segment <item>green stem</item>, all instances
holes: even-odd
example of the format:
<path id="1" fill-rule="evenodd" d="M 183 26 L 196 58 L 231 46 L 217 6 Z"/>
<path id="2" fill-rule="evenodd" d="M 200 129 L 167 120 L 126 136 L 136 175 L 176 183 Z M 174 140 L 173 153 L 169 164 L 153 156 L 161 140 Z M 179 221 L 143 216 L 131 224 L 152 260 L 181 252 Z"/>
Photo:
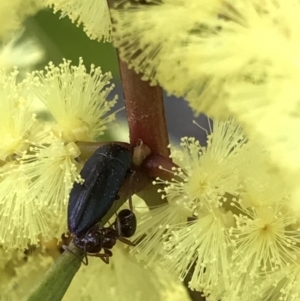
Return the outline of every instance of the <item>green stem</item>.
<path id="1" fill-rule="evenodd" d="M 81 259 L 82 253 L 71 243 L 68 248 L 78 256 L 74 256 L 71 252 L 64 252 L 55 262 L 47 272 L 42 279 L 34 289 L 30 292 L 29 296 L 24 300 L 31 301 L 60 301 L 63 297 L 71 282 L 74 276 L 80 267 L 81 263 Z"/>

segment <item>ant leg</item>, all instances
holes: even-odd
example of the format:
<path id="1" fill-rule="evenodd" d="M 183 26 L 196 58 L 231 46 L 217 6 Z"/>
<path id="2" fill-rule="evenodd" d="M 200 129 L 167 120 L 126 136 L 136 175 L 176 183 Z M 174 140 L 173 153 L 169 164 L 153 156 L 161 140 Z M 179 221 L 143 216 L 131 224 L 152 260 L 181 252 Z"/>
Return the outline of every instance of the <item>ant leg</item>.
<path id="1" fill-rule="evenodd" d="M 121 236 L 121 224 L 118 216 L 117 216 L 115 221 L 114 223 L 115 229 L 117 232 L 118 236 Z"/>
<path id="2" fill-rule="evenodd" d="M 124 209 L 119 212 L 117 217 L 114 223 L 114 226 L 117 233 L 118 237 L 125 237 L 127 238 L 133 236 L 136 230 L 136 217 L 134 213 L 130 210 L 128 209 Z"/>
<path id="3" fill-rule="evenodd" d="M 74 252 L 67 246 L 66 245 L 62 245 L 62 248 L 66 251 L 73 254 L 76 257 L 85 265 L 88 265 L 87 253 L 85 252 L 84 251 L 85 255 L 84 253 L 84 258 L 82 258 L 79 256 Z"/>
<path id="4" fill-rule="evenodd" d="M 123 243 L 131 246 L 136 246 L 136 244 L 125 238 L 121 236 L 119 236 L 118 239 L 119 240 Z"/>
<path id="5" fill-rule="evenodd" d="M 129 196 L 129 202 L 128 200 L 129 204 L 129 207 L 132 212 L 133 210 L 132 197 L 132 195 Z"/>
<path id="6" fill-rule="evenodd" d="M 101 260 L 107 264 L 109 263 L 109 256 L 105 255 L 107 254 L 103 254 L 97 253 L 99 254 L 87 254 L 90 256 L 97 257 L 101 259 Z"/>
<path id="7" fill-rule="evenodd" d="M 136 172 L 134 170 L 130 176 L 129 181 L 129 205 L 130 210 L 133 211 L 132 196 L 132 191 L 131 186 L 132 188 L 132 183 L 133 177 Z"/>
<path id="8" fill-rule="evenodd" d="M 117 215 L 116 202 L 114 203 L 115 211 L 114 209 L 114 214 L 116 217 L 117 219 Z M 116 222 L 113 222 L 112 225 L 109 221 L 109 219 L 107 222 L 112 229 L 113 227 L 114 226 Z M 119 200 L 120 198 L 120 197 L 118 194 L 115 198 L 115 200 Z"/>
<path id="9" fill-rule="evenodd" d="M 85 263 L 82 259 L 83 265 L 84 263 L 87 267 L 88 263 L 88 258 L 86 250 L 86 245 L 88 244 L 84 244 L 84 255 Z"/>
<path id="10" fill-rule="evenodd" d="M 110 250 L 106 249 L 102 249 L 104 250 L 104 254 L 102 253 L 92 254 L 88 254 L 91 256 L 98 257 L 102 260 L 107 264 L 109 264 L 109 258 L 113 256 L 113 254 Z"/>
<path id="11" fill-rule="evenodd" d="M 100 260 L 101 258 L 102 260 L 105 264 L 109 264 L 109 257 L 106 257 L 105 254 L 101 254 L 104 256 L 99 256 Z"/>
<path id="12" fill-rule="evenodd" d="M 187 217 L 187 223 L 190 224 L 198 220 L 198 217 L 194 215 Z"/>

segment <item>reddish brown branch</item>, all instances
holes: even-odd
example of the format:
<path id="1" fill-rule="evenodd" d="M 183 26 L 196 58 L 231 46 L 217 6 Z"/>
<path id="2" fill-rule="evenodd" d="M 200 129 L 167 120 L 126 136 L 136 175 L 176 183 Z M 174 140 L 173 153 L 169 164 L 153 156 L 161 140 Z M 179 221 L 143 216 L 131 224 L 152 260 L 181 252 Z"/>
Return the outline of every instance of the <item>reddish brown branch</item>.
<path id="1" fill-rule="evenodd" d="M 170 158 L 166 158 L 159 155 L 154 154 L 150 154 L 144 161 L 141 167 L 150 177 L 154 178 L 158 177 L 164 180 L 170 180 L 175 177 L 174 176 L 172 169 L 177 166 L 172 162 Z"/>
<path id="2" fill-rule="evenodd" d="M 149 85 L 149 83 L 141 80 L 141 76 L 135 73 L 132 69 L 128 69 L 127 64 L 119 60 L 120 71 L 127 114 L 130 134 L 130 144 L 135 146 L 140 138 L 151 150 L 151 152 L 168 158 L 170 154 L 168 147 L 169 142 L 164 110 L 163 95 L 161 87 L 157 86 L 153 87 Z"/>

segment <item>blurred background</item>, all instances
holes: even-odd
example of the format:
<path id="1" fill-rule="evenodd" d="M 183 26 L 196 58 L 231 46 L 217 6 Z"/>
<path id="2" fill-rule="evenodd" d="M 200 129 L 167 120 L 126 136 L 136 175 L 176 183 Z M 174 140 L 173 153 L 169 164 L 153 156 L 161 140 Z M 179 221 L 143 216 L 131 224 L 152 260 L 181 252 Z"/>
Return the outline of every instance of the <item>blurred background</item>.
<path id="1" fill-rule="evenodd" d="M 50 60 L 55 64 L 61 63 L 63 58 L 73 61 L 74 66 L 78 64 L 78 58 L 82 57 L 87 68 L 92 64 L 100 66 L 103 72 L 111 71 L 113 77 L 113 81 L 116 86 L 114 93 L 119 95 L 119 100 L 117 108 L 124 108 L 124 105 L 116 52 L 113 46 L 109 43 L 104 43 L 89 39 L 81 28 L 70 22 L 69 17 L 61 18 L 59 13 L 55 14 L 50 10 L 40 11 L 37 15 L 26 20 L 26 30 L 23 38 L 33 38 L 41 46 L 45 53 L 44 60 L 38 65 L 36 69 L 43 69 Z M 165 109 L 168 129 L 170 134 L 170 139 L 172 143 L 177 144 L 182 136 L 193 136 L 200 140 L 202 144 L 206 143 L 206 132 L 191 122 L 194 120 L 203 127 L 208 129 L 208 119 L 204 116 L 195 117 L 185 101 L 165 95 Z M 126 121 L 125 110 L 120 110 L 117 116 L 119 122 L 118 125 L 123 129 Z M 115 131 L 121 131 L 117 127 Z M 124 131 L 124 137 L 126 137 L 126 131 Z"/>

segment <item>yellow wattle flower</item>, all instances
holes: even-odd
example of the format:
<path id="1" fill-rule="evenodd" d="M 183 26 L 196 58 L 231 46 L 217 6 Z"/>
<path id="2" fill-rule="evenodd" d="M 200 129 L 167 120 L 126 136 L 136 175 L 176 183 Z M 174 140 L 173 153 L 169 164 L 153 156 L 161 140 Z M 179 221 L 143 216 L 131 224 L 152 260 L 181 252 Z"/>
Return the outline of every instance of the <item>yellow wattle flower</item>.
<path id="1" fill-rule="evenodd" d="M 110 86 L 111 73 L 102 73 L 101 69 L 91 65 L 88 73 L 80 57 L 78 66 L 71 66 L 71 61 L 65 61 L 57 67 L 52 62 L 47 66 L 45 72 L 41 71 L 34 72 L 27 77 L 26 81 L 31 85 L 32 93 L 46 105 L 56 122 L 52 127 L 53 133 L 67 142 L 86 141 L 95 141 L 98 136 L 102 135 L 107 128 L 107 125 L 116 117 L 110 111 L 116 102 L 117 95 L 110 101 L 106 99 L 108 95 L 114 87 L 113 83 Z"/>
<path id="2" fill-rule="evenodd" d="M 64 1 L 66 0 L 48 0 L 49 5 L 53 7 L 54 12 L 61 11 L 61 18 L 68 16 L 74 24 L 75 22 L 78 26 L 82 24 L 84 30 L 90 39 L 102 40 L 110 42 L 111 38 L 111 23 L 109 11 L 108 6 L 106 0 L 91 0 L 87 1 L 73 0 Z"/>

